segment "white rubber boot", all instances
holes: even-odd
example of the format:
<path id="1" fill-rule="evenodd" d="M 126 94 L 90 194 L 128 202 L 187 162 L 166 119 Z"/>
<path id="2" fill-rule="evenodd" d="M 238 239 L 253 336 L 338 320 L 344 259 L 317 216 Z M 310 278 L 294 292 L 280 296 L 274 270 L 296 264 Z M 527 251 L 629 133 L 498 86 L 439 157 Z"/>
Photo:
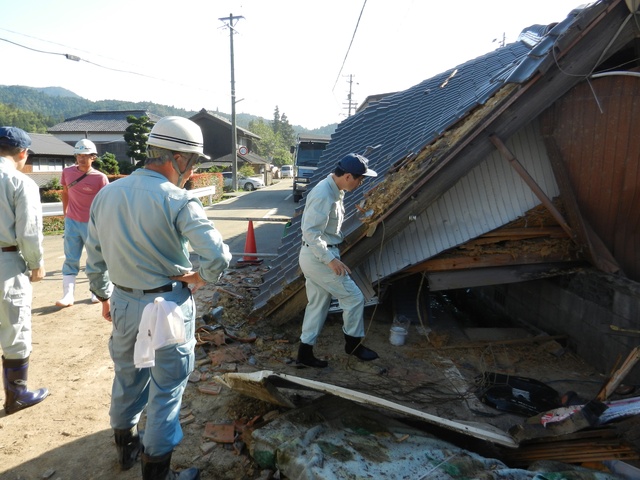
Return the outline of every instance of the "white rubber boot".
<path id="1" fill-rule="evenodd" d="M 66 307 L 74 305 L 74 297 L 75 281 L 76 277 L 72 275 L 63 275 L 63 298 L 56 302 L 56 306 L 62 307 Z"/>

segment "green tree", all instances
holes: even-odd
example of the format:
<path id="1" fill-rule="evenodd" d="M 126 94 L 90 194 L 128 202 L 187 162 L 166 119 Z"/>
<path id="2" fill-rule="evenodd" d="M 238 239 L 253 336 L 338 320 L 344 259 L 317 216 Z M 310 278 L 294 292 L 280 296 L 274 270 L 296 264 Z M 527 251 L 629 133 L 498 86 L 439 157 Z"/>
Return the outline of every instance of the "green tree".
<path id="1" fill-rule="evenodd" d="M 124 140 L 128 145 L 127 155 L 135 160 L 136 160 L 136 169 L 139 164 L 143 164 L 147 157 L 146 146 L 148 135 L 154 123 L 146 116 L 136 117 L 131 115 L 126 118 L 129 125 L 126 129 L 124 136 Z"/>
<path id="2" fill-rule="evenodd" d="M 278 133 L 282 140 L 282 144 L 285 146 L 295 144 L 296 133 L 293 127 L 289 122 L 287 116 L 283 113 L 280 118 L 280 127 Z"/>
<path id="3" fill-rule="evenodd" d="M 107 152 L 100 157 L 99 157 L 93 162 L 92 166 L 103 173 L 107 175 L 119 175 L 119 164 L 114 154 Z"/>
<path id="4" fill-rule="evenodd" d="M 125 161 L 119 161 L 118 164 L 120 174 L 127 175 L 131 174 L 137 167 L 129 161 L 127 160 L 123 160 Z"/>
<path id="5" fill-rule="evenodd" d="M 12 105 L 7 105 L 0 103 L 0 125 L 11 125 L 22 129 L 29 133 L 46 133 L 48 127 L 53 125 L 56 121 L 39 113 L 19 109 Z"/>
<path id="6" fill-rule="evenodd" d="M 244 164 L 239 168 L 238 172 L 240 176 L 248 177 L 255 176 L 256 176 L 256 174 L 252 167 L 246 164 Z"/>
<path id="7" fill-rule="evenodd" d="M 274 111 L 274 115 L 272 124 L 272 128 L 273 132 L 277 135 L 280 129 L 281 119 L 280 115 L 279 108 L 280 107 L 276 106 Z"/>
<path id="8" fill-rule="evenodd" d="M 280 131 L 276 133 L 273 128 L 273 124 L 269 125 L 261 119 L 252 121 L 249 124 L 248 129 L 262 138 L 257 142 L 254 145 L 255 153 L 264 158 L 271 159 L 272 163 L 278 166 L 292 163 L 292 158 L 290 152 L 290 146 L 294 144 L 295 140 L 295 134 L 284 114 L 279 120 Z"/>
<path id="9" fill-rule="evenodd" d="M 261 119 L 249 122 L 249 130 L 262 138 L 259 141 L 254 143 L 254 149 L 256 154 L 264 158 L 269 158 L 277 146 L 277 139 L 271 127 Z"/>

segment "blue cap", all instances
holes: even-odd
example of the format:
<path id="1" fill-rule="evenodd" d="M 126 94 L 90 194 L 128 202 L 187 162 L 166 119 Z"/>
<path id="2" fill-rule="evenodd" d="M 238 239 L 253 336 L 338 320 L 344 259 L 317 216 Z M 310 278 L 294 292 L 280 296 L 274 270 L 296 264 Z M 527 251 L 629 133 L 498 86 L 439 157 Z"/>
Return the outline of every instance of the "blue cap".
<path id="1" fill-rule="evenodd" d="M 28 148 L 32 143 L 30 138 L 26 132 L 16 127 L 7 126 L 3 127 L 0 127 L 0 145 L 2 145 L 24 149 Z"/>
<path id="2" fill-rule="evenodd" d="M 361 155 L 354 153 L 350 153 L 341 160 L 339 162 L 337 166 L 344 171 L 353 175 L 362 176 L 377 177 L 377 173 L 374 171 L 368 168 L 368 159 Z"/>

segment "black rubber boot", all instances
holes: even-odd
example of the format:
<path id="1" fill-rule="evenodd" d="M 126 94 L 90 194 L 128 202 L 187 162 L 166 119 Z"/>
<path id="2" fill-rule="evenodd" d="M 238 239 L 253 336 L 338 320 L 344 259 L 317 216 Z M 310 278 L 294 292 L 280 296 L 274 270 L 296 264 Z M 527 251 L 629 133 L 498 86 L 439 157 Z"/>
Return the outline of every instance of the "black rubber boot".
<path id="1" fill-rule="evenodd" d="M 150 456 L 144 453 L 141 454 L 142 476 L 144 480 L 200 480 L 200 471 L 196 468 L 192 468 L 179 472 L 172 471 L 170 467 L 172 452 L 166 454 L 161 456 Z"/>
<path id="2" fill-rule="evenodd" d="M 28 366 L 29 362 L 28 357 L 24 359 L 7 359 L 2 356 L 3 370 L 3 379 L 5 396 L 4 407 L 6 414 L 11 414 L 23 409 L 30 407 L 42 401 L 48 396 L 49 392 L 46 388 L 42 388 L 35 391 L 29 391 L 27 388 Z"/>
<path id="3" fill-rule="evenodd" d="M 141 451 L 140 438 L 137 425 L 129 429 L 114 429 L 114 435 L 118 458 L 118 462 L 122 470 L 128 470 L 134 466 L 138 459 Z"/>
<path id="4" fill-rule="evenodd" d="M 316 368 L 324 368 L 328 366 L 328 362 L 323 360 L 317 359 L 313 354 L 313 346 L 301 342 L 299 348 L 298 352 L 297 363 L 300 364 Z"/>
<path id="5" fill-rule="evenodd" d="M 370 361 L 379 358 L 378 354 L 374 351 L 361 344 L 362 338 L 354 337 L 345 334 L 345 352 L 350 355 L 355 355 L 359 359 L 365 361 Z"/>

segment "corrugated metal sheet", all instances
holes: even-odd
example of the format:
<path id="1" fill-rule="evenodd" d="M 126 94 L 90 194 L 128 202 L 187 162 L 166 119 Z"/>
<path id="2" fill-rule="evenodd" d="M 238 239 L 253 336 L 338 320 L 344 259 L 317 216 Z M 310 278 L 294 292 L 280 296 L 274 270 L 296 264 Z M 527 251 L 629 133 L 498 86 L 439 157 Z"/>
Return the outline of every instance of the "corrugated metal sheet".
<path id="1" fill-rule="evenodd" d="M 498 152 L 494 152 L 483 162 L 460 179 L 456 185 L 447 191 L 399 235 L 394 236 L 380 251 L 370 256 L 367 262 L 372 281 L 378 281 L 454 247 L 495 229 L 521 216 L 540 203 L 530 189 L 510 165 Z M 560 194 L 536 121 L 519 132 L 506 142 L 509 149 L 535 180 L 548 197 L 552 198 Z M 378 228 L 385 228 L 382 223 Z"/>

